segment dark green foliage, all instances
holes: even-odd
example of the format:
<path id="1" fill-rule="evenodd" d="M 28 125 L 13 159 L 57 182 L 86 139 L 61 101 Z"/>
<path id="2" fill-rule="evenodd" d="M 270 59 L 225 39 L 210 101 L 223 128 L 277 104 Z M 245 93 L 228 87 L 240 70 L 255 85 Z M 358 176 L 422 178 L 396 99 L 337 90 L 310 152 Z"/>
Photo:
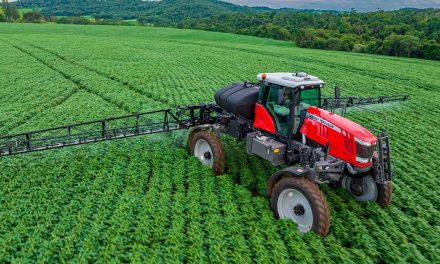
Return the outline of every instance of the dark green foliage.
<path id="1" fill-rule="evenodd" d="M 20 18 L 20 15 L 17 9 L 16 3 L 9 3 L 8 0 L 2 0 L 2 4 L 1 6 L 3 13 L 4 19 L 9 22 L 14 21 Z M 1 21 L 1 17 L 0 15 L 0 19 Z"/>
<path id="2" fill-rule="evenodd" d="M 64 1 L 54 0 L 20 0 L 17 5 L 24 8 L 43 8 L 43 12 L 46 14 L 61 16 L 73 16 L 90 15 L 94 17 L 117 19 L 129 19 L 147 17 L 156 22 L 162 22 L 175 23 L 184 20 L 190 19 L 205 18 L 216 15 L 229 12 L 241 12 L 252 11 L 252 8 L 242 7 L 224 2 L 213 0 L 173 0 L 153 1 L 131 0 L 108 0 L 104 1 L 88 0 L 68 0 Z"/>
<path id="3" fill-rule="evenodd" d="M 287 11 L 257 12 L 241 14 L 224 14 L 211 18 L 200 19 L 178 22 L 176 26 L 182 28 L 191 28 L 234 33 L 294 41 L 300 47 L 382 54 L 386 55 L 434 59 L 438 59 L 438 52 L 440 48 L 440 10 L 436 9 L 415 10 L 411 9 L 394 11 L 380 11 L 365 13 L 349 12 L 330 12 L 318 13 L 294 11 Z M 149 18 L 140 20 L 150 22 Z M 161 25 L 168 26 L 167 22 Z"/>
<path id="4" fill-rule="evenodd" d="M 84 25 L 91 24 L 91 21 L 88 19 L 84 17 L 78 16 L 74 16 L 70 17 L 62 17 L 57 20 L 57 23 L 62 24 L 80 24 Z"/>
<path id="5" fill-rule="evenodd" d="M 43 19 L 43 18 L 40 13 L 31 11 L 23 14 L 23 21 L 28 22 L 37 23 L 42 21 Z"/>

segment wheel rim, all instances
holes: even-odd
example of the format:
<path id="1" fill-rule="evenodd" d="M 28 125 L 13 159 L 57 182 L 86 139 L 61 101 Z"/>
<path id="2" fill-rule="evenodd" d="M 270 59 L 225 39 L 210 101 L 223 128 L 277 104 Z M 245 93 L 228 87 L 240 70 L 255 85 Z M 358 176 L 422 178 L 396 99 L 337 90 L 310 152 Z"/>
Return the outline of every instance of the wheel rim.
<path id="1" fill-rule="evenodd" d="M 212 168 L 214 163 L 214 159 L 213 154 L 211 147 L 207 141 L 203 139 L 198 139 L 195 145 L 194 150 L 194 156 L 198 158 L 202 164 L 203 164 Z"/>
<path id="2" fill-rule="evenodd" d="M 313 214 L 311 206 L 307 198 L 299 191 L 295 189 L 284 189 L 280 194 L 278 198 L 277 206 L 278 210 L 278 214 L 281 219 L 290 219 L 298 225 L 298 230 L 302 233 L 308 232 L 312 228 L 313 222 Z"/>
<path id="3" fill-rule="evenodd" d="M 360 195 L 356 195 L 352 190 L 353 177 L 348 177 L 346 176 L 343 180 L 343 184 L 344 188 L 348 190 L 357 201 L 365 202 L 368 201 L 376 201 L 376 200 L 378 196 L 378 190 L 377 185 L 375 181 L 372 176 L 368 175 L 368 176 L 363 177 L 362 185 L 362 189 L 363 193 Z"/>

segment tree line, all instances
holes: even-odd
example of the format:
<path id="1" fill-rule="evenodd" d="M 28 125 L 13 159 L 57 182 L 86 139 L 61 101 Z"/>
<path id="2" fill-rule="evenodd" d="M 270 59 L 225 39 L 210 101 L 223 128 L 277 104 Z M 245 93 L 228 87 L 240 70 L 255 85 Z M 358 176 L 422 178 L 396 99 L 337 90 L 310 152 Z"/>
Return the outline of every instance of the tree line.
<path id="1" fill-rule="evenodd" d="M 440 60 L 440 9 L 403 9 L 396 11 L 386 11 L 380 10 L 375 12 L 359 13 L 354 10 L 350 12 L 327 12 L 323 13 L 283 11 L 279 12 L 267 12 L 240 14 L 226 14 L 204 19 L 193 19 L 171 24 L 179 28 L 186 28 L 235 33 L 295 42 L 300 47 L 367 53 Z M 169 26 L 169 23 L 163 23 L 158 25 Z M 151 20 L 147 18 L 141 21 L 147 22 Z"/>
<path id="2" fill-rule="evenodd" d="M 20 15 L 15 4 L 16 3 L 10 3 L 6 0 L 2 0 L 1 4 L 0 17 L 0 22 L 4 22 L 6 21 L 10 22 L 15 21 L 20 18 Z"/>
<path id="3" fill-rule="evenodd" d="M 103 1 L 81 0 L 75 1 L 65 0 L 61 1 L 53 0 L 18 0 L 19 7 L 35 8 L 33 12 L 23 14 L 22 21 L 27 22 L 38 22 L 47 21 L 59 23 L 82 24 L 106 24 L 133 25 L 122 20 L 127 19 L 136 19 L 139 25 L 148 25 L 194 29 L 241 34 L 290 41 L 300 47 L 366 53 L 440 60 L 440 9 L 403 9 L 395 11 L 380 11 L 361 13 L 355 11 L 347 12 L 284 9 L 276 10 L 265 8 L 252 8 L 239 6 L 214 0 L 163 0 L 159 2 L 148 2 L 136 0 L 115 0 Z M 94 19 L 83 17 L 87 15 Z"/>
<path id="4" fill-rule="evenodd" d="M 74 16 L 57 16 L 51 15 L 41 12 L 37 9 L 32 9 L 21 14 L 18 9 L 16 3 L 12 2 L 8 2 L 8 0 L 2 0 L 0 8 L 0 22 L 4 22 L 45 23 L 73 24 L 90 25 L 133 25 L 133 23 L 126 22 L 122 20 L 116 19 L 111 19 L 101 18 L 97 16 L 92 19 L 85 17 L 76 15 Z"/>

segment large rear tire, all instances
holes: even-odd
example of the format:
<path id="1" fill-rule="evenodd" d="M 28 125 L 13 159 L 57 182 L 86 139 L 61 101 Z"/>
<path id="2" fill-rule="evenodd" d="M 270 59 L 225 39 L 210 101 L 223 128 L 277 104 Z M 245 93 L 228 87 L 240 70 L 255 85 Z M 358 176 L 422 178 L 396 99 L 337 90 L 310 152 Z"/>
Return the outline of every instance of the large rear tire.
<path id="1" fill-rule="evenodd" d="M 305 233 L 311 230 L 320 236 L 324 236 L 328 233 L 330 225 L 330 211 L 324 195 L 320 190 L 316 183 L 304 178 L 296 177 L 285 177 L 276 184 L 272 192 L 271 199 L 271 207 L 276 217 L 282 219 L 289 219 L 296 223 L 300 233 Z"/>
<path id="2" fill-rule="evenodd" d="M 190 148 L 192 154 L 199 159 L 202 164 L 211 168 L 217 176 L 224 173 L 225 165 L 225 157 L 223 147 L 218 137 L 214 134 L 207 130 L 203 130 L 195 133 L 191 139 L 189 139 L 191 143 Z"/>
<path id="3" fill-rule="evenodd" d="M 200 132 L 202 130 L 199 128 L 194 128 L 190 129 L 190 130 L 188 134 L 187 143 L 188 147 L 192 154 L 193 143 L 193 140 L 196 133 Z"/>

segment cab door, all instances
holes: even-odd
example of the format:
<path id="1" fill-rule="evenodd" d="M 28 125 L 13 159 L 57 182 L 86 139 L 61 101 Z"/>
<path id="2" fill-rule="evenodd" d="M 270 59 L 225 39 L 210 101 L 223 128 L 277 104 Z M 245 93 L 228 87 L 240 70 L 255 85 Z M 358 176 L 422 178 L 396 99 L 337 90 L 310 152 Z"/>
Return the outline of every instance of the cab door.
<path id="1" fill-rule="evenodd" d="M 266 86 L 262 85 L 260 89 L 259 100 L 255 109 L 255 114 L 254 127 L 273 133 L 276 133 L 286 135 L 290 124 L 290 112 L 292 100 L 292 89 L 290 88 L 272 84 Z"/>
<path id="2" fill-rule="evenodd" d="M 319 88 L 314 88 L 310 89 L 300 90 L 299 94 L 295 108 L 295 126 L 293 132 L 293 134 L 297 134 L 301 128 L 302 125 L 306 116 L 307 110 L 310 106 L 320 108 L 321 104 L 320 92 L 321 92 Z"/>

